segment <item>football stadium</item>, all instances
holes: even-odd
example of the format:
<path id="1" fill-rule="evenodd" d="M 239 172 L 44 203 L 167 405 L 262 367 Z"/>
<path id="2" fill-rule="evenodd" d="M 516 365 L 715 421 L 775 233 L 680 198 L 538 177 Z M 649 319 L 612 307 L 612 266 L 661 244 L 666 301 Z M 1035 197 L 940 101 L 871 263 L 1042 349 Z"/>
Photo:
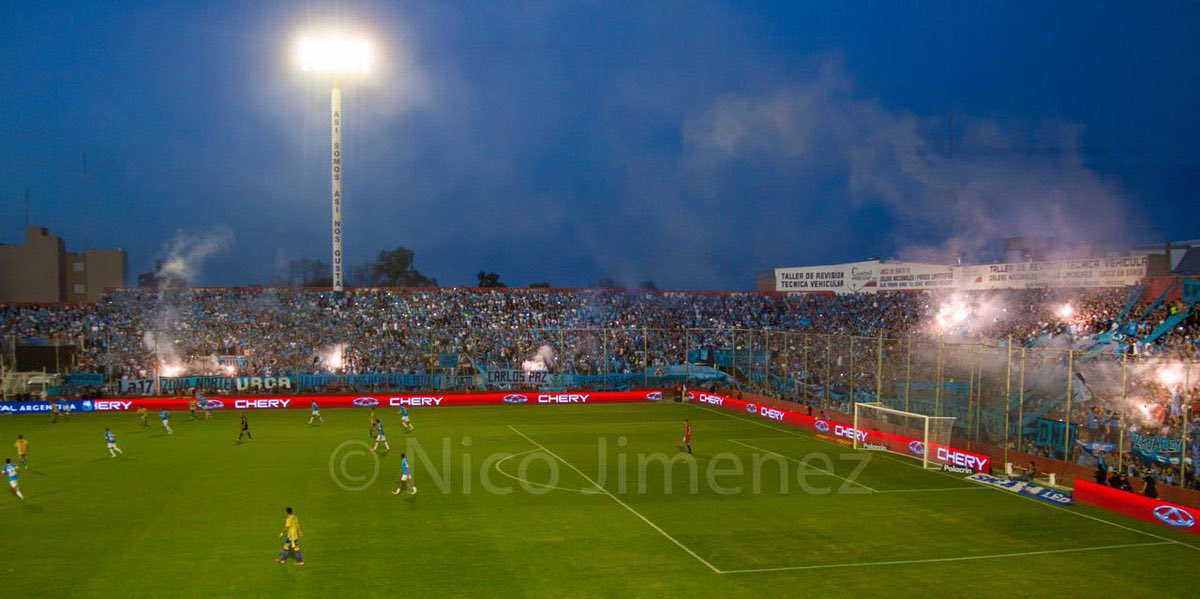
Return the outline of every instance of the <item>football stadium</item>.
<path id="1" fill-rule="evenodd" d="M 1200 122 L 1171 98 L 1194 96 L 1197 38 L 1151 12 L 1088 20 L 1032 7 L 813 7 L 442 3 L 309 2 L 305 8 L 242 4 L 96 9 L 67 1 L 6 9 L 18 30 L 0 44 L 12 56 L 0 169 L 0 436 L 7 493 L 0 501 L 4 596 L 775 596 L 857 594 L 908 596 L 1195 596 L 1200 519 L 1200 243 L 1194 235 L 1196 159 L 1177 139 Z M 1076 57 L 1078 77 L 1047 76 L 1044 61 Z M 1154 122 L 1135 132 L 1112 124 L 1130 107 Z M 1046 39 L 1026 22 L 1088 38 Z"/>

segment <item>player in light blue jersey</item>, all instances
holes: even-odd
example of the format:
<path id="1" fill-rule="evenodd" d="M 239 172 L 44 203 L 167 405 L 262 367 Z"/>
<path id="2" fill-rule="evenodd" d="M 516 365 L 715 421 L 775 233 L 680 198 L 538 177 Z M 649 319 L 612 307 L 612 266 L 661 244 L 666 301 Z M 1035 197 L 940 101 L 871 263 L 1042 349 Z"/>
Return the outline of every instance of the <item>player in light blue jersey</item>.
<path id="1" fill-rule="evenodd" d="M 213 409 L 215 409 L 215 404 L 211 403 L 203 394 L 198 394 L 198 407 L 203 411 L 205 419 L 211 419 L 212 417 Z"/>
<path id="2" fill-rule="evenodd" d="M 104 434 L 106 445 L 111 457 L 115 458 L 119 454 L 123 454 L 123 451 L 116 445 L 115 434 L 107 427 Z"/>
<path id="3" fill-rule="evenodd" d="M 159 414 L 160 419 L 164 428 L 168 435 L 173 434 L 173 431 L 169 423 L 169 413 L 167 409 L 162 409 Z"/>
<path id="4" fill-rule="evenodd" d="M 19 499 L 24 500 L 24 497 L 19 488 L 18 481 L 18 467 L 12 463 L 10 458 L 6 458 L 3 470 L 8 479 L 9 485 L 12 490 Z"/>
<path id="5" fill-rule="evenodd" d="M 410 421 L 408 411 L 405 406 L 401 406 L 400 411 L 402 423 L 406 430 L 410 432 L 414 429 Z"/>
<path id="6" fill-rule="evenodd" d="M 388 443 L 385 435 L 383 426 L 380 420 L 376 419 L 375 422 L 375 428 L 376 434 L 375 443 L 371 449 L 372 452 L 376 452 L 381 442 L 384 447 L 384 453 L 390 452 L 390 446 Z"/>
<path id="7" fill-rule="evenodd" d="M 412 479 L 409 463 L 404 453 L 401 453 L 401 471 L 400 486 L 392 492 L 395 496 L 401 494 L 406 487 L 411 485 L 411 494 L 414 495 L 418 492 Z"/>
<path id="8" fill-rule="evenodd" d="M 322 425 L 323 423 L 323 417 L 321 416 L 318 404 L 315 401 L 311 401 L 311 414 L 310 419 L 307 424 L 311 425 L 315 423 L 313 422 L 319 420 Z"/>

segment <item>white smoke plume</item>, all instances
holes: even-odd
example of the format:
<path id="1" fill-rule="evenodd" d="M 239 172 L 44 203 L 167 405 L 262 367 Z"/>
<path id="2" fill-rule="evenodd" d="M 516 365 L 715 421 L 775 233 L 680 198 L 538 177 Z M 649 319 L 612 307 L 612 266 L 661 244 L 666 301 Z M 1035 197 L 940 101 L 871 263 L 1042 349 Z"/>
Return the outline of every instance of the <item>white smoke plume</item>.
<path id="1" fill-rule="evenodd" d="M 233 233 L 226 228 L 219 228 L 202 235 L 193 235 L 178 230 L 165 249 L 165 254 L 155 275 L 159 288 L 158 299 L 153 312 L 146 321 L 152 323 L 153 329 L 143 332 L 143 345 L 154 358 L 159 376 L 180 376 L 188 373 L 213 371 L 216 367 L 215 358 L 197 360 L 192 363 L 181 353 L 175 332 L 186 329 L 186 324 L 180 314 L 187 314 L 186 303 L 191 300 L 186 288 L 195 281 L 205 260 L 228 249 L 234 242 Z"/>
<path id="2" fill-rule="evenodd" d="M 951 264 L 955 256 L 988 257 L 1004 236 L 1047 235 L 1067 244 L 1126 240 L 1137 225 L 1118 186 L 1086 166 L 1080 152 L 1082 130 L 1068 123 L 1050 123 L 1034 126 L 994 119 L 954 115 L 952 131 L 947 132 L 947 115 L 922 116 L 891 110 L 870 99 L 858 97 L 853 82 L 836 59 L 817 64 L 807 82 L 791 83 L 762 94 L 725 96 L 684 126 L 684 170 L 692 176 L 695 194 L 717 198 L 723 194 L 721 175 L 732 164 L 758 165 L 779 180 L 844 180 L 843 194 L 854 206 L 882 208 L 894 216 L 893 235 L 900 259 Z M 801 198 L 796 200 L 816 217 L 826 200 Z"/>
<path id="3" fill-rule="evenodd" d="M 522 361 L 522 370 L 527 372 L 542 371 L 546 371 L 553 367 L 555 359 L 555 353 L 548 345 L 541 345 L 531 357 Z"/>
<path id="4" fill-rule="evenodd" d="M 194 283 L 200 273 L 200 269 L 205 260 L 219 253 L 226 252 L 234 243 L 234 234 L 228 228 L 219 228 L 203 235 L 191 235 L 181 230 L 177 231 L 168 246 L 164 257 L 155 276 L 162 284 L 176 286 L 180 285 L 188 286 Z"/>

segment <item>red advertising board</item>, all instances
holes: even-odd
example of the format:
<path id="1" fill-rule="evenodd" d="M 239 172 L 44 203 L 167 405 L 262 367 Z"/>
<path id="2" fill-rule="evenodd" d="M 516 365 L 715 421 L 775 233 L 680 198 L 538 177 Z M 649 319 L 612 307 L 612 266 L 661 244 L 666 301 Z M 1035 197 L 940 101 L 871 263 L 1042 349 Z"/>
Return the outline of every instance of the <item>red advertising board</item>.
<path id="1" fill-rule="evenodd" d="M 641 402 L 661 399 L 661 392 L 642 391 L 612 392 L 576 391 L 559 393 L 541 392 L 502 392 L 459 394 L 422 393 L 418 394 L 383 393 L 354 395 L 274 396 L 232 396 L 206 397 L 202 408 L 212 410 L 275 409 L 308 409 L 311 401 L 323 408 L 384 407 L 435 407 L 493 405 L 549 405 Z M 136 410 L 142 406 L 150 410 L 187 410 L 190 398 L 119 398 L 93 401 L 93 410 L 99 412 Z"/>
<path id="2" fill-rule="evenodd" d="M 920 439 L 876 430 L 856 430 L 852 425 L 768 406 L 703 392 L 695 394 L 695 400 L 699 403 L 804 428 L 840 441 L 852 442 L 857 439 L 859 446 L 868 445 L 882 446 L 894 452 L 919 458 L 927 451 L 931 451 L 931 461 L 949 466 L 968 468 L 976 472 L 989 473 L 991 460 L 989 456 L 959 449 L 947 445 L 935 444 L 928 449 Z"/>
<path id="3" fill-rule="evenodd" d="M 1197 518 L 1200 518 L 1200 510 L 1164 501 L 1149 498 L 1139 494 L 1089 482 L 1076 478 L 1073 495 L 1075 500 L 1138 519 L 1185 532 L 1200 535 L 1200 528 L 1197 524 Z"/>

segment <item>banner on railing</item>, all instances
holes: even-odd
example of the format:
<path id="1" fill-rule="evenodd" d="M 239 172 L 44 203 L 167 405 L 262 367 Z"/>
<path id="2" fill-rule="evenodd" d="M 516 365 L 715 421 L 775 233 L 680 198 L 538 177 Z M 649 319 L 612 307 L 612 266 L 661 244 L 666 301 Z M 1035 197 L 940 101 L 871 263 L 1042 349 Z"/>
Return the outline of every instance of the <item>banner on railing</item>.
<path id="1" fill-rule="evenodd" d="M 248 376 L 227 377 L 223 376 L 189 376 L 187 377 L 159 377 L 158 394 L 172 394 L 193 390 L 226 391 L 281 390 L 291 390 L 295 388 L 294 378 L 289 376 L 270 377 Z M 154 379 L 121 379 L 118 384 L 120 395 L 147 395 L 155 393 Z"/>
<path id="2" fill-rule="evenodd" d="M 1192 279 L 1184 280 L 1182 284 L 1182 301 L 1189 303 L 1200 303 L 1200 280 Z"/>
<path id="3" fill-rule="evenodd" d="M 83 386 L 102 386 L 106 383 L 103 373 L 79 372 L 73 372 L 65 375 L 64 380 L 65 385 L 78 387 Z"/>
<path id="4" fill-rule="evenodd" d="M 1036 430 L 1036 446 L 1048 448 L 1061 454 L 1066 446 L 1064 439 L 1067 429 L 1064 422 L 1042 418 L 1038 418 L 1035 422 Z M 1076 439 L 1078 425 L 1070 424 L 1069 432 L 1072 442 Z"/>
<path id="5" fill-rule="evenodd" d="M 444 352 L 438 354 L 438 362 L 440 367 L 449 369 L 458 367 L 460 361 L 459 354 L 454 352 Z"/>
<path id="6" fill-rule="evenodd" d="M 506 370 L 494 369 L 487 371 L 485 380 L 488 385 L 501 385 L 534 386 L 546 385 L 551 383 L 551 376 L 549 372 L 544 370 Z"/>
<path id="7" fill-rule="evenodd" d="M 368 373 L 364 374 L 301 374 L 296 377 L 299 390 L 305 390 L 328 385 L 340 385 L 352 387 L 369 387 L 418 388 L 436 388 L 440 386 L 441 379 L 440 375 L 421 374 L 385 373 Z"/>
<path id="8" fill-rule="evenodd" d="M 240 369 L 242 368 L 246 368 L 249 363 L 249 357 L 241 355 L 223 355 L 221 356 L 217 356 L 217 363 L 221 366 L 233 366 Z"/>
<path id="9" fill-rule="evenodd" d="M 1157 436 L 1145 435 L 1130 431 L 1130 437 L 1132 441 L 1131 451 L 1144 461 L 1158 463 L 1156 464 L 1178 466 L 1180 462 L 1180 457 L 1185 446 L 1182 439 Z M 1193 461 L 1191 457 L 1186 457 L 1186 463 L 1191 464 Z"/>

